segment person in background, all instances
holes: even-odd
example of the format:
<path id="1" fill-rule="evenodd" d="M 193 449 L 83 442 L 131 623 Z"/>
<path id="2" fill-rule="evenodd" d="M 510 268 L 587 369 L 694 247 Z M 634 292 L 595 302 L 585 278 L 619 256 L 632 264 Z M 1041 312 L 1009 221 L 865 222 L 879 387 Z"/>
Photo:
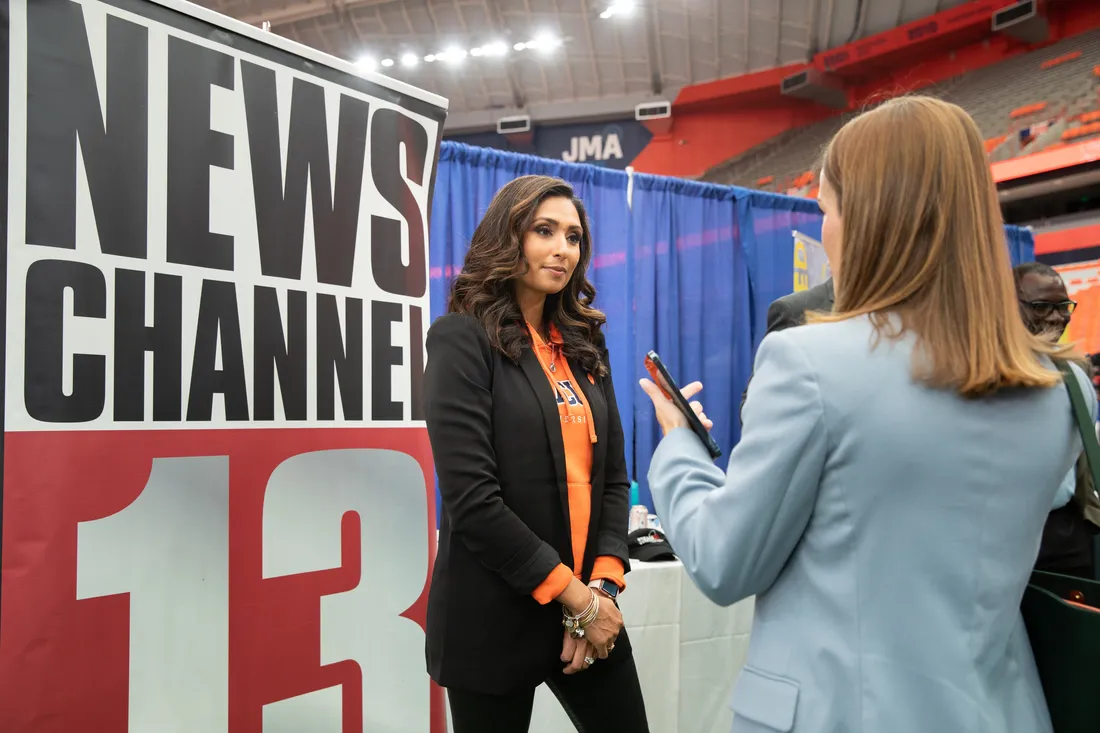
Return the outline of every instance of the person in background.
<path id="1" fill-rule="evenodd" d="M 629 567 L 627 541 L 629 487 L 622 430 L 602 331 L 605 316 L 592 306 L 595 290 L 585 276 L 592 256 L 591 235 L 583 204 L 563 180 L 525 175 L 499 189 L 473 235 L 462 270 L 453 283 L 448 311 L 429 329 L 424 387 L 426 418 L 443 507 L 437 556 L 428 599 L 426 656 L 430 677 L 447 690 L 454 733 L 521 733 L 528 731 L 536 686 L 546 682 L 582 733 L 611 729 L 647 733 L 647 720 L 635 663 L 616 600 Z"/>
<path id="2" fill-rule="evenodd" d="M 1015 267 L 1013 273 L 1022 316 L 1027 327 L 1033 333 L 1056 343 L 1061 339 L 1069 325 L 1076 303 L 1069 298 L 1065 284 L 1058 272 L 1051 266 L 1038 262 L 1028 262 Z"/>
<path id="3" fill-rule="evenodd" d="M 825 282 L 803 291 L 790 294 L 777 299 L 768 308 L 766 334 L 805 324 L 807 312 L 821 312 L 826 313 L 831 312 L 835 298 L 833 278 L 829 277 Z"/>
<path id="4" fill-rule="evenodd" d="M 1062 484 L 1055 498 L 1054 508 L 1047 517 L 1035 569 L 1091 579 L 1096 577 L 1094 542 L 1100 520 L 1100 503 L 1083 453 L 1077 460 L 1075 469 Z M 1018 265 L 1013 271 L 1021 316 L 1030 332 L 1053 343 L 1057 343 L 1068 328 L 1076 303 L 1069 298 L 1064 282 L 1058 272 L 1048 265 L 1036 261 Z"/>
<path id="5" fill-rule="evenodd" d="M 806 312 L 831 312 L 835 300 L 833 278 L 831 277 L 824 282 L 806 290 L 781 297 L 771 303 L 767 315 L 767 325 L 765 337 L 769 334 L 805 324 Z M 741 397 L 740 410 L 743 411 L 748 391 L 747 386 Z M 826 255 L 831 263 L 835 260 L 827 248 Z"/>
<path id="6" fill-rule="evenodd" d="M 651 459 L 649 481 L 658 515 L 687 573 L 706 596 L 724 606 L 755 595 L 752 643 L 731 700 L 735 733 L 927 733 L 934 731 L 1050 733 L 1051 723 L 1020 609 L 1052 500 L 1082 448 L 1057 362 L 1065 362 L 1085 389 L 1089 383 L 1071 348 L 1031 335 L 1020 319 L 997 195 L 979 129 L 961 108 L 930 97 L 893 99 L 845 124 L 823 155 L 819 200 L 824 216 L 822 239 L 835 254 L 835 312 L 810 316 L 809 325 L 770 334 L 761 343 L 745 407 L 743 436 L 730 455 L 728 471 L 717 468 L 676 407 L 650 380 L 642 380 L 665 436 Z M 702 388 L 696 382 L 683 389 L 689 398 Z M 702 405 L 692 407 L 709 424 Z"/>

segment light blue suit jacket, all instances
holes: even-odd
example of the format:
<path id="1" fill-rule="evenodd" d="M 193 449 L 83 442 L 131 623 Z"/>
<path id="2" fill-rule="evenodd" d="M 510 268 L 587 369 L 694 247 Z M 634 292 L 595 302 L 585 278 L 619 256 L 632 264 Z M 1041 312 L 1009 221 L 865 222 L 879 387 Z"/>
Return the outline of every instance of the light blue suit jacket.
<path id="1" fill-rule="evenodd" d="M 1019 608 L 1056 491 L 1082 449 L 1065 389 L 1017 390 L 974 401 L 919 385 L 911 379 L 912 338 L 871 344 L 873 330 L 867 318 L 844 322 L 803 326 L 768 335 L 760 347 L 744 411 L 743 438 L 730 456 L 728 473 L 715 466 L 693 432 L 677 428 L 662 441 L 650 465 L 649 481 L 658 514 L 673 547 L 693 580 L 708 597 L 723 606 L 756 594 L 756 609 L 747 662 L 731 700 L 736 733 L 1048 733 L 1051 726 Z M 1085 395 L 1092 384 L 1079 372 Z"/>

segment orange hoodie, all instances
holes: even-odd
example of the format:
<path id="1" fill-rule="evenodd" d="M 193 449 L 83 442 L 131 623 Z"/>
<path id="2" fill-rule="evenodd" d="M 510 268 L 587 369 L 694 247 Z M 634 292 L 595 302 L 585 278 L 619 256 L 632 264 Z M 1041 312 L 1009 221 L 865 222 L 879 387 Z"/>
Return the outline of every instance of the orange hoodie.
<path id="1" fill-rule="evenodd" d="M 545 343 L 536 330 L 528 324 L 535 352 L 555 394 L 561 420 L 561 427 L 565 455 L 574 573 L 563 563 L 554 569 L 531 595 L 541 604 L 547 604 L 563 592 L 575 574 L 579 579 L 583 563 L 591 514 L 591 481 L 592 445 L 598 441 L 591 411 L 563 353 L 561 335 L 555 327 L 550 325 L 550 343 Z M 595 559 L 592 579 L 608 579 L 616 583 L 620 589 L 625 588 L 623 563 L 613 556 L 600 556 Z"/>

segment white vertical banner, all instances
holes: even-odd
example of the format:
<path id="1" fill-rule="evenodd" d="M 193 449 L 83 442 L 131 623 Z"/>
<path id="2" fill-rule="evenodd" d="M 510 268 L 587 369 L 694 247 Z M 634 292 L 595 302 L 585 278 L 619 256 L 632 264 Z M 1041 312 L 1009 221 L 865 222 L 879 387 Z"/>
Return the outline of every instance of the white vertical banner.
<path id="1" fill-rule="evenodd" d="M 5 105 L 0 108 L 0 236 L 4 422 L 0 500 L 0 733 L 443 733 L 443 694 L 429 679 L 423 659 L 427 591 L 435 550 L 435 491 L 421 396 L 428 320 L 428 216 L 447 100 L 180 0 L 0 0 Z"/>

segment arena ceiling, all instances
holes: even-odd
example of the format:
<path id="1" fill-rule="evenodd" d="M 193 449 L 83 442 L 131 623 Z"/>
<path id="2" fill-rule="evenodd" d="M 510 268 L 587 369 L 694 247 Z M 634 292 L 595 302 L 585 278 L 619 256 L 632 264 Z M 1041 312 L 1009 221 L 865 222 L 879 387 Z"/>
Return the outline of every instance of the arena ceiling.
<path id="1" fill-rule="evenodd" d="M 959 5 L 967 0 L 540 0 L 199 0 L 200 4 L 259 27 L 268 22 L 270 31 L 447 97 L 452 111 L 446 127 L 453 131 L 490 127 L 498 117 L 522 111 L 543 122 L 624 115 L 643 100 L 672 99 L 682 86 L 808 60 L 814 54 Z"/>

